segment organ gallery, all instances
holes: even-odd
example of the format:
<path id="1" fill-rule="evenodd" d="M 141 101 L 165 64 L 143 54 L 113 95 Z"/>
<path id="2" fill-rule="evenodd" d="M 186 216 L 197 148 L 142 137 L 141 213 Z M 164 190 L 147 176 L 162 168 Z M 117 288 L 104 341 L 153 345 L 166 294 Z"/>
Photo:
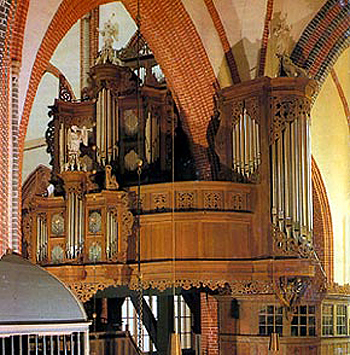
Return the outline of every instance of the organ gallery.
<path id="1" fill-rule="evenodd" d="M 230 54 L 235 53 L 239 71 L 246 65 L 240 47 L 232 47 L 223 54 L 227 69 L 219 67 L 220 75 L 230 75 L 230 81 L 218 77 L 207 86 L 201 86 L 199 77 L 189 83 L 179 67 L 159 67 L 158 58 L 164 63 L 181 36 L 174 35 L 168 43 L 153 51 L 147 26 L 149 19 L 144 13 L 131 19 L 136 29 L 123 47 L 115 47 L 126 26 L 124 22 L 117 24 L 114 13 L 102 24 L 101 7 L 89 12 L 81 18 L 76 36 L 79 40 L 79 91 L 70 84 L 68 76 L 48 65 L 45 71 L 56 74 L 58 90 L 47 103 L 44 144 L 50 162 L 39 165 L 26 177 L 22 190 L 22 255 L 55 276 L 71 290 L 84 306 L 89 324 L 89 345 L 91 354 L 196 354 L 330 354 L 338 349 L 349 351 L 350 309 L 348 286 L 341 286 L 333 282 L 333 250 L 328 237 L 327 202 L 323 194 L 324 185 L 316 163 L 311 140 L 315 100 L 321 89 L 321 79 L 302 60 L 303 52 L 289 43 L 293 28 L 281 14 L 274 16 L 269 28 L 269 46 L 265 48 L 268 65 L 265 71 L 257 66 L 249 70 L 257 73 L 239 81 Z M 203 71 L 195 65 L 201 52 L 191 53 L 197 42 L 194 36 L 187 53 L 179 50 L 177 61 L 182 63 L 183 56 L 191 58 L 184 71 Z M 50 342 L 51 348 L 65 354 L 72 354 L 80 347 L 63 339 Z M 179 88 L 193 85 L 194 90 L 179 94 Z M 38 342 L 42 348 L 48 343 L 39 336 Z M 87 351 L 87 334 L 83 345 L 80 351 Z M 35 337 L 27 337 L 39 349 Z M 204 106 L 204 96 L 209 97 Z"/>

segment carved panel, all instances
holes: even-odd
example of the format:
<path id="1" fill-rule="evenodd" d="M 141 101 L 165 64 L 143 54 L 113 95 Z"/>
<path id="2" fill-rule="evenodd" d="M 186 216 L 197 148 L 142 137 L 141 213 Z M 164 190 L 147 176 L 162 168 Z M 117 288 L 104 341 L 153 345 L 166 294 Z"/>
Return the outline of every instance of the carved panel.
<path id="1" fill-rule="evenodd" d="M 207 209 L 216 209 L 220 210 L 223 209 L 223 196 L 222 192 L 204 192 L 204 208 Z"/>
<path id="2" fill-rule="evenodd" d="M 176 195 L 176 208 L 179 209 L 192 209 L 196 207 L 195 204 L 195 193 L 193 192 L 177 192 Z"/>
<path id="3" fill-rule="evenodd" d="M 96 262 L 101 261 L 102 255 L 102 250 L 101 246 L 99 242 L 94 242 L 90 245 L 89 250 L 89 252 L 88 257 L 89 261 Z"/>
<path id="4" fill-rule="evenodd" d="M 232 192 L 230 193 L 229 194 L 228 205 L 228 209 L 233 210 L 248 210 L 247 202 L 246 199 L 246 195 L 242 193 L 236 192 Z"/>
<path id="5" fill-rule="evenodd" d="M 169 208 L 168 194 L 166 193 L 153 193 L 152 196 L 152 209 L 159 210 L 164 210 L 168 208 Z"/>
<path id="6" fill-rule="evenodd" d="M 64 249 L 64 245 L 63 244 L 61 245 L 56 245 L 52 248 L 51 255 L 51 260 L 54 264 L 63 262 L 65 257 Z"/>

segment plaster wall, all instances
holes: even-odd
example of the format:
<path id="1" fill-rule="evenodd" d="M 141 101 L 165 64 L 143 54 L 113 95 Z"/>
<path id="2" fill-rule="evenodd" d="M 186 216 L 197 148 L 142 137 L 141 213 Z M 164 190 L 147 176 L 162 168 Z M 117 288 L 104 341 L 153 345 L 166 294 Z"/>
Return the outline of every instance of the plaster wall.
<path id="1" fill-rule="evenodd" d="M 331 211 L 333 225 L 334 239 L 334 281 L 342 284 L 350 282 L 350 235 L 349 230 L 350 216 L 350 180 L 349 176 L 350 168 L 350 129 L 347 118 L 345 114 L 343 103 L 340 98 L 335 84 L 330 74 L 324 84 L 312 110 L 312 124 L 311 128 L 312 140 L 312 153 L 318 165 L 325 183 Z M 349 74 L 350 62 L 350 49 L 347 49 L 339 59 L 334 68 L 346 96 L 347 103 L 350 103 L 350 78 Z"/>

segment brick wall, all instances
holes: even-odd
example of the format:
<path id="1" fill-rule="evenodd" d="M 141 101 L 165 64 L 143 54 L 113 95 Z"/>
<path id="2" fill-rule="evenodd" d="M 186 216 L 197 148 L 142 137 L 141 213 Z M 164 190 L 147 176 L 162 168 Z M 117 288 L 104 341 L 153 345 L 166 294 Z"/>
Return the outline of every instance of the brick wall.
<path id="1" fill-rule="evenodd" d="M 298 65 L 308 69 L 310 74 L 315 77 L 318 81 L 323 82 L 334 64 L 341 54 L 350 44 L 350 35 L 349 23 L 350 1 L 334 0 L 328 0 L 312 20 L 307 26 L 295 46 L 291 55 L 291 59 Z"/>
<path id="2" fill-rule="evenodd" d="M 10 6 L 14 4 L 11 0 L 0 0 L 0 181 L 0 255 L 2 255 L 10 245 L 9 242 L 10 215 L 9 210 L 9 197 L 9 181 L 10 173 L 9 152 L 11 148 L 10 139 L 10 115 L 11 113 L 9 104 L 10 90 L 10 49 L 9 44 L 11 31 L 13 7 Z"/>
<path id="3" fill-rule="evenodd" d="M 204 355 L 219 355 L 219 334 L 218 307 L 218 303 L 217 299 L 210 295 L 205 293 L 201 293 L 201 348 Z"/>

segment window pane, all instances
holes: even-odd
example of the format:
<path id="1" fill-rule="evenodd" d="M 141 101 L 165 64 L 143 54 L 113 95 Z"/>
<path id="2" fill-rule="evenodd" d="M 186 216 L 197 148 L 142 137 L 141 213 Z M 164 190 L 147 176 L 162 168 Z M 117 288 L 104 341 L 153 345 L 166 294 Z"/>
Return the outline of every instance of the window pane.
<path id="1" fill-rule="evenodd" d="M 291 330 L 291 336 L 298 336 L 298 327 L 293 327 L 292 325 Z"/>
<path id="2" fill-rule="evenodd" d="M 266 323 L 266 317 L 264 316 L 259 316 L 259 325 L 265 325 Z"/>
<path id="3" fill-rule="evenodd" d="M 262 335 L 266 335 L 266 327 L 262 326 L 260 326 L 259 329 L 259 334 Z"/>
<path id="4" fill-rule="evenodd" d="M 277 325 L 282 325 L 283 321 L 283 320 L 282 316 L 276 316 L 275 323 Z"/>
<path id="5" fill-rule="evenodd" d="M 297 325 L 298 323 L 298 318 L 300 317 L 296 316 L 293 316 L 291 324 L 293 325 Z"/>
<path id="6" fill-rule="evenodd" d="M 305 306 L 300 306 L 300 314 L 306 314 L 307 312 L 307 307 Z"/>

